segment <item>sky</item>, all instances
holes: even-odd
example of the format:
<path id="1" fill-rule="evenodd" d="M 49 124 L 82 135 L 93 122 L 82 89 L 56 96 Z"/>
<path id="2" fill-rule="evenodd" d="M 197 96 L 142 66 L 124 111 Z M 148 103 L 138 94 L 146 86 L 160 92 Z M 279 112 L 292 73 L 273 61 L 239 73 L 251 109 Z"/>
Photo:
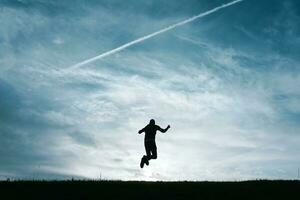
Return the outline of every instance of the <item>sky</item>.
<path id="1" fill-rule="evenodd" d="M 296 179 L 300 161 L 300 55 L 300 2 L 296 0 L 246 0 L 134 45 L 114 54 L 79 67 L 71 68 L 76 64 L 201 13 L 230 2 L 226 0 L 191 0 L 187 1 L 163 0 L 140 1 L 136 0 L 64 0 L 0 0 L 0 179 L 67 179 L 71 178 L 86 179 L 141 180 L 154 181 L 205 180 Z M 172 126 L 167 133 L 157 133 L 158 158 L 142 169 L 138 166 L 144 153 L 143 136 L 138 134 L 139 130 L 149 123 L 152 117 L 160 127 Z"/>

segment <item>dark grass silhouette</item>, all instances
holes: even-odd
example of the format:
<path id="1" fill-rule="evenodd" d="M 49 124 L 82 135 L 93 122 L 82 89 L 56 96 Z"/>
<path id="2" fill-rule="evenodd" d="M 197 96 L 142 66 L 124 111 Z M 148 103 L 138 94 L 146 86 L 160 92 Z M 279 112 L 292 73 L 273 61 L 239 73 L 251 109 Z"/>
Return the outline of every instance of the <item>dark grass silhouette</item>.
<path id="1" fill-rule="evenodd" d="M 131 181 L 127 182 L 123 181 L 6 181 L 0 182 L 0 195 L 1 199 L 61 199 L 69 200 L 90 199 L 128 199 L 132 200 L 165 199 L 170 199 L 174 200 L 181 199 L 218 199 L 222 200 L 227 199 L 261 199 L 265 200 L 270 199 L 299 199 L 300 195 L 300 181 L 268 181 L 262 180 L 260 181 L 228 182 L 141 182 Z"/>

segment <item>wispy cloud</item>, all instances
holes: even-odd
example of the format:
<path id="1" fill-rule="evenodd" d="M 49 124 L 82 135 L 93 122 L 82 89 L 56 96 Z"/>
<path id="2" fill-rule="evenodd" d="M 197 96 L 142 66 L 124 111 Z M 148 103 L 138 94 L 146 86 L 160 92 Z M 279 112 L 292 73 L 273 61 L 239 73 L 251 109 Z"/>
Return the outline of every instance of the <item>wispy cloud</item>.
<path id="1" fill-rule="evenodd" d="M 205 12 L 189 18 L 180 22 L 174 24 L 155 32 L 132 41 L 121 46 L 101 54 L 92 58 L 85 60 L 70 67 L 71 70 L 75 70 L 77 68 L 105 57 L 116 53 L 131 46 L 144 41 L 151 38 L 168 31 L 180 26 L 181 26 L 206 16 L 218 11 L 218 10 L 231 6 L 235 4 L 244 1 L 242 0 L 236 0 L 229 3 L 222 5 L 210 10 Z"/>

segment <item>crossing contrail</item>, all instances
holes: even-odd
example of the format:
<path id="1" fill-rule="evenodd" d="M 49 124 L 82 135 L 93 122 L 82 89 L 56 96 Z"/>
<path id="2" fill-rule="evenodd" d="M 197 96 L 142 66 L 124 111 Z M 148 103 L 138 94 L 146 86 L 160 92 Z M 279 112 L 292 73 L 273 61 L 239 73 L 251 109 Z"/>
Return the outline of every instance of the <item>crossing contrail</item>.
<path id="1" fill-rule="evenodd" d="M 72 66 L 68 69 L 75 69 L 87 64 L 103 58 L 116 53 L 131 46 L 151 38 L 155 36 L 163 33 L 193 21 L 213 13 L 217 11 L 243 1 L 244 0 L 236 0 L 229 3 L 225 4 L 222 5 L 200 14 L 196 15 L 185 20 L 174 24 L 155 32 L 139 38 L 120 46 L 116 48 L 103 53 L 97 56 L 87 59 Z"/>

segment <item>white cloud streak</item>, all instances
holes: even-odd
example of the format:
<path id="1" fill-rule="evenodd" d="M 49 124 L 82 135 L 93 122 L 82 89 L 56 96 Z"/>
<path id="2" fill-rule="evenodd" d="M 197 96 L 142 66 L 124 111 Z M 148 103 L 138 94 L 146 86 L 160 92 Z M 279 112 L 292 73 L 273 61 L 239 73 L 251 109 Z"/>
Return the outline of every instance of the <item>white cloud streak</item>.
<path id="1" fill-rule="evenodd" d="M 91 58 L 78 63 L 70 67 L 69 69 L 75 69 L 83 66 L 87 64 L 103 58 L 116 53 L 136 44 L 151 38 L 168 31 L 191 22 L 195 20 L 206 16 L 218 11 L 222 9 L 233 5 L 243 1 L 244 0 L 236 0 L 229 3 L 225 4 L 224 4 L 215 8 L 200 14 L 196 15 L 185 20 L 174 24 L 155 32 L 139 38 L 123 45 L 94 57 Z"/>

